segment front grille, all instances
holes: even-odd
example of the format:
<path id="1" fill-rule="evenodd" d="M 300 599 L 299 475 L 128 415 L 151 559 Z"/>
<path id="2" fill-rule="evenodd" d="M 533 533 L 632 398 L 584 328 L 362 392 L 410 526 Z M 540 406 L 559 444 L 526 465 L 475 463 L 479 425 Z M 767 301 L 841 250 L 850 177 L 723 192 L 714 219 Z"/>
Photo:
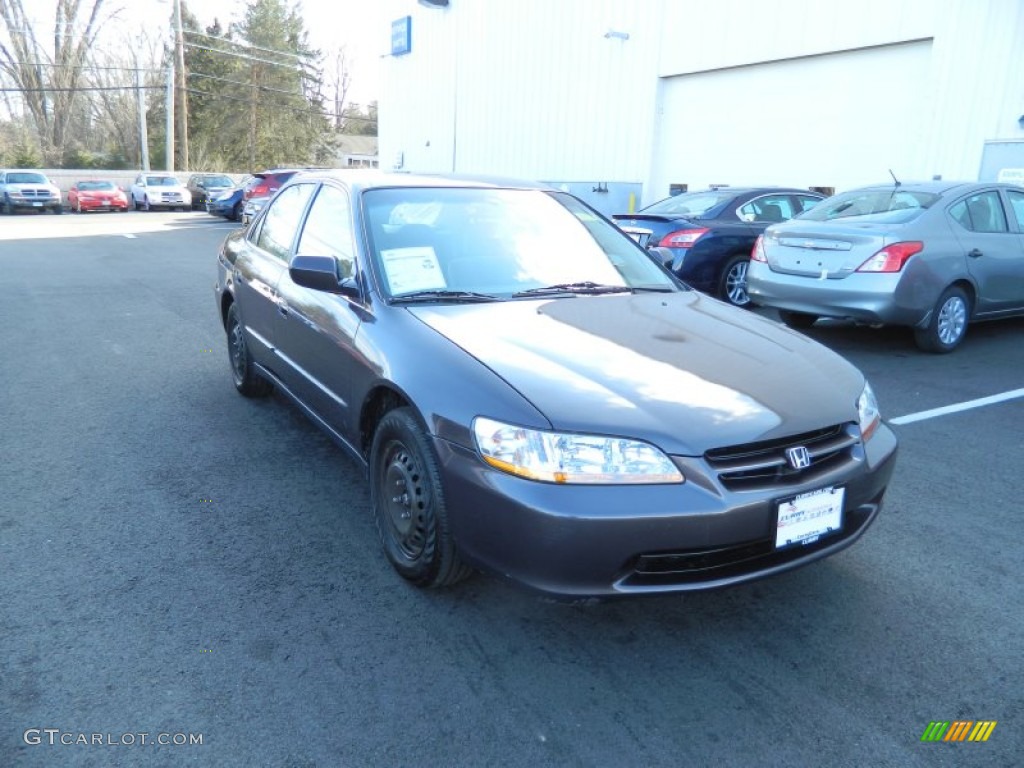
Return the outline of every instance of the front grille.
<path id="1" fill-rule="evenodd" d="M 859 430 L 853 423 L 836 425 L 806 433 L 783 438 L 709 450 L 705 454 L 705 459 L 724 487 L 730 490 L 755 490 L 803 483 L 811 477 L 839 467 L 852 459 L 852 450 L 860 443 Z M 787 459 L 786 448 L 806 447 L 810 460 L 809 466 L 795 470 Z"/>
<path id="2" fill-rule="evenodd" d="M 47 199 L 53 196 L 49 190 L 45 189 L 30 189 L 24 188 L 19 192 L 11 193 L 16 195 L 19 194 L 23 197 L 28 198 L 45 198 Z"/>

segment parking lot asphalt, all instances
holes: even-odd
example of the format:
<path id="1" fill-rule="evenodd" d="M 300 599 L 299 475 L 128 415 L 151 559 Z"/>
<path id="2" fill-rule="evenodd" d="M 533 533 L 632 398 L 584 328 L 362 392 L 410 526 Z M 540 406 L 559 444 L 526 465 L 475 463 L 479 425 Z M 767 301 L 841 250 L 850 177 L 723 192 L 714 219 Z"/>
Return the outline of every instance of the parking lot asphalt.
<path id="1" fill-rule="evenodd" d="M 204 214 L 132 213 L 0 218 L 0 766 L 527 766 L 1017 766 L 1024 751 L 1024 596 L 1021 577 L 1024 398 L 895 426 L 903 445 L 884 513 L 858 544 L 833 558 L 789 574 L 724 591 L 575 606 L 551 603 L 483 574 L 450 591 L 421 592 L 400 581 L 379 553 L 362 472 L 281 397 L 246 402 L 233 389 L 212 293 L 215 251 L 233 225 Z M 908 331 L 819 322 L 808 334 L 852 359 L 871 379 L 887 419 L 1024 388 L 1024 320 L 972 327 L 963 347 L 947 357 L 919 354 Z M 927 743 L 921 735 L 933 721 L 998 721 L 986 743 Z"/>

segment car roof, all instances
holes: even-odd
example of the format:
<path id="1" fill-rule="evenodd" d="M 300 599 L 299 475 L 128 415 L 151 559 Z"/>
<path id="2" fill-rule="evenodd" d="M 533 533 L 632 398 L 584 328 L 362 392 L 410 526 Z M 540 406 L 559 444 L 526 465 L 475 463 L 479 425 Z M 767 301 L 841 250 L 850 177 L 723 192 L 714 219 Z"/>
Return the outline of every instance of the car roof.
<path id="1" fill-rule="evenodd" d="M 339 181 L 351 187 L 365 190 L 377 188 L 440 187 L 463 188 L 530 189 L 553 190 L 551 186 L 538 182 L 506 177 L 462 174 L 419 174 L 381 171 L 376 169 L 326 169 L 317 171 L 303 170 L 300 177 L 293 177 L 292 181 L 317 179 Z"/>
<path id="2" fill-rule="evenodd" d="M 933 181 L 918 181 L 900 182 L 896 188 L 902 191 L 911 191 L 932 193 L 941 195 L 954 190 L 968 191 L 977 188 L 996 188 L 1019 189 L 1018 185 L 996 182 L 956 181 L 931 180 Z M 890 182 L 869 185 L 845 191 L 851 192 L 860 191 L 890 191 L 894 189 L 894 184 Z"/>

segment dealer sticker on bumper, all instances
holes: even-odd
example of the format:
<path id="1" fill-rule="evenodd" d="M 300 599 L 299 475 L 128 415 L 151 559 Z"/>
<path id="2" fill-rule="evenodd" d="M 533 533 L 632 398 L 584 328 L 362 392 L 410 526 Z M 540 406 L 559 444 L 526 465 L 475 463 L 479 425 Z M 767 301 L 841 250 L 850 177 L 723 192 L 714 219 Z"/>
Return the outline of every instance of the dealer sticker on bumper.
<path id="1" fill-rule="evenodd" d="M 806 545 L 815 542 L 823 535 L 839 531 L 842 527 L 843 505 L 845 489 L 830 487 L 805 493 L 779 503 L 775 546 L 779 549 L 800 544 Z"/>

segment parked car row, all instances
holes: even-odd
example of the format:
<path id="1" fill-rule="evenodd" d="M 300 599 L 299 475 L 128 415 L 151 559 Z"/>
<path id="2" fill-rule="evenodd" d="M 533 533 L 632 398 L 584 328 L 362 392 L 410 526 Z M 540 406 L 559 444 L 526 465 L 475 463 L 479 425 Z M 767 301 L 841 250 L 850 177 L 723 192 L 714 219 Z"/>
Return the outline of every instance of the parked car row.
<path id="1" fill-rule="evenodd" d="M 808 329 L 820 318 L 837 318 L 875 325 L 896 325 L 911 328 L 920 349 L 944 354 L 958 347 L 971 323 L 1024 314 L 1024 188 L 998 183 L 933 182 L 906 184 L 898 182 L 851 190 L 823 200 L 820 196 L 801 190 L 711 190 L 668 198 L 634 214 L 613 216 L 620 228 L 689 285 L 739 306 L 757 305 L 777 309 L 782 322 L 798 329 Z M 748 242 L 753 242 L 749 254 L 742 255 Z"/>

